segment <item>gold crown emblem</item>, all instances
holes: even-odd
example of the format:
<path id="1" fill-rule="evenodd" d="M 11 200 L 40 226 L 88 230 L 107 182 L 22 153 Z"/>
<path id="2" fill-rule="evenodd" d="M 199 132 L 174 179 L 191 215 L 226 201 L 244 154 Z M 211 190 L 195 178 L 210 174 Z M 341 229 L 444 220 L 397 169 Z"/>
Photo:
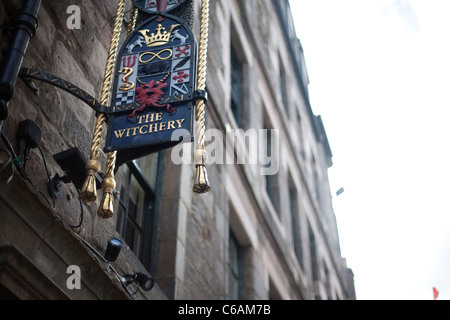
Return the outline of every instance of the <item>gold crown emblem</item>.
<path id="1" fill-rule="evenodd" d="M 157 28 L 156 28 L 154 33 L 151 33 L 149 37 L 148 34 L 151 31 L 147 29 L 138 31 L 144 36 L 147 47 L 153 47 L 163 45 L 168 43 L 170 39 L 171 35 L 173 31 L 176 27 L 180 26 L 180 24 L 176 24 L 171 26 L 169 32 L 167 32 L 165 28 L 160 24 L 158 24 Z"/>

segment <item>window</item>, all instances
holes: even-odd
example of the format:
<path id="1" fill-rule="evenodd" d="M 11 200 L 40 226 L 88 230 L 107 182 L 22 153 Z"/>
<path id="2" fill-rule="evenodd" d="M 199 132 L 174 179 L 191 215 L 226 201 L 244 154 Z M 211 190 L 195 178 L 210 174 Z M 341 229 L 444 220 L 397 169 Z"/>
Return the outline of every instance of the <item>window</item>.
<path id="1" fill-rule="evenodd" d="M 317 167 L 317 163 L 314 156 L 312 156 L 312 164 L 313 184 L 314 188 L 315 196 L 319 204 L 320 204 L 321 200 L 321 193 L 320 178 Z"/>
<path id="2" fill-rule="evenodd" d="M 306 155 L 304 149 L 304 145 L 305 145 L 304 141 L 303 126 L 303 120 L 299 110 L 296 107 L 297 124 L 298 132 L 299 140 L 298 138 L 297 150 L 303 159 L 304 161 L 306 157 Z"/>
<path id="3" fill-rule="evenodd" d="M 242 95 L 243 97 L 242 91 L 243 91 L 242 87 L 243 83 L 243 66 L 234 49 L 231 45 L 231 109 L 234 117 L 237 123 L 238 127 L 241 127 L 242 123 Z"/>
<path id="4" fill-rule="evenodd" d="M 158 161 L 158 153 L 129 163 L 123 166 L 122 171 L 123 176 L 118 209 L 116 230 L 147 269 L 150 271 L 151 263 L 153 239 L 154 234 L 153 230 L 155 217 L 155 209 L 157 200 Z"/>
<path id="5" fill-rule="evenodd" d="M 273 205 L 276 211 L 279 216 L 281 215 L 280 191 L 279 178 L 279 172 L 271 175 L 269 174 L 265 175 L 266 185 L 266 190 Z M 272 151 L 272 133 L 271 128 L 270 130 L 268 125 L 265 120 L 264 127 L 264 131 L 265 129 L 267 133 L 266 156 L 271 158 L 273 162 L 275 157 L 279 156 L 277 155 L 268 154 Z M 269 163 L 265 166 L 269 167 L 272 163 Z"/>
<path id="6" fill-rule="evenodd" d="M 309 226 L 309 245 L 310 249 L 311 265 L 312 275 L 313 281 L 318 281 L 320 280 L 319 275 L 319 269 L 317 253 L 315 236 L 313 232 Z"/>
<path id="7" fill-rule="evenodd" d="M 229 298 L 232 300 L 242 300 L 242 284 L 243 280 L 242 275 L 242 249 L 240 245 L 234 235 L 230 229 L 229 242 Z"/>
<path id="8" fill-rule="evenodd" d="M 298 261 L 302 269 L 304 268 L 303 261 L 303 255 L 302 250 L 300 220 L 298 198 L 298 192 L 296 187 L 293 181 L 291 175 L 289 178 L 289 201 L 290 207 L 289 205 L 291 219 L 292 229 L 292 239 L 294 247 L 294 251 Z"/>

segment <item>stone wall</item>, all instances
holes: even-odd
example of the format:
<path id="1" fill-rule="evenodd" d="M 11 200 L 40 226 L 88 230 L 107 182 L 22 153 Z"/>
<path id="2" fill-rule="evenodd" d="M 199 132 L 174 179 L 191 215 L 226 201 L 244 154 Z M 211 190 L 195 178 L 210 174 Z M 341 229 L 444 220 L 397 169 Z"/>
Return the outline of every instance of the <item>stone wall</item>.
<path id="1" fill-rule="evenodd" d="M 263 129 L 265 121 L 280 132 L 281 141 L 279 181 L 279 204 L 275 207 L 266 192 L 265 177 L 259 174 L 257 166 L 212 164 L 207 167 L 212 191 L 202 196 L 191 192 L 195 167 L 191 164 L 175 165 L 171 159 L 171 149 L 161 153 L 164 162 L 156 224 L 154 268 L 155 288 L 149 292 L 138 291 L 138 297 L 144 299 L 229 299 L 229 235 L 232 230 L 242 248 L 243 266 L 243 298 L 250 300 L 273 299 L 307 299 L 322 298 L 345 299 L 348 271 L 341 260 L 327 177 L 328 155 L 324 147 L 325 139 L 318 139 L 315 119 L 301 80 L 296 73 L 298 68 L 291 54 L 277 10 L 277 1 L 263 0 L 210 0 L 211 20 L 209 39 L 207 89 L 209 96 L 207 107 L 207 129 L 219 129 L 225 146 L 227 142 L 227 129 L 238 129 L 230 105 L 230 45 L 234 46 L 243 62 L 245 95 L 242 129 Z M 28 257 L 30 267 L 40 271 L 48 290 L 36 298 L 81 299 L 130 299 L 116 280 L 78 239 L 76 233 L 89 242 L 99 252 L 103 253 L 108 239 L 116 235 L 116 217 L 106 220 L 96 217 L 99 200 L 81 207 L 77 190 L 72 184 L 63 184 L 61 197 L 54 204 L 47 190 L 47 174 L 39 151 L 34 148 L 25 168 L 33 185 L 26 182 L 16 173 L 9 184 L 5 183 L 13 171 L 1 171 L 0 207 L 2 223 L 0 227 L 0 261 L 14 261 L 13 257 Z M 44 0 L 39 13 L 39 27 L 28 48 L 23 66 L 48 72 L 67 80 L 99 99 L 117 2 L 113 0 L 98 1 Z M 26 119 L 34 120 L 42 130 L 41 146 L 51 175 L 65 175 L 53 158 L 54 154 L 76 147 L 88 158 L 96 113 L 89 107 L 69 94 L 44 83 L 36 83 L 40 90 L 37 97 L 23 80 L 19 79 L 3 129 L 15 148 L 15 135 L 19 122 Z M 9 23 L 19 9 L 21 0 L 5 0 L 0 3 L 0 47 L 4 50 L 7 46 Z M 83 263 L 86 291 L 75 293 L 65 289 L 65 267 L 67 263 Z M 139 271 L 148 272 L 129 248 L 125 246 L 114 266 L 121 274 Z M 69 14 L 65 11 L 73 3 L 81 8 L 81 29 L 69 30 L 66 24 Z M 286 111 L 279 88 L 280 68 L 285 68 L 288 78 L 289 105 Z M 314 175 L 318 169 L 322 177 L 325 201 L 321 202 L 315 192 Z M 298 192 L 295 225 L 290 212 L 290 182 Z M 200 1 L 195 0 L 193 30 L 198 40 L 199 31 Z M 313 265 L 310 241 L 313 233 L 316 240 L 318 263 Z M 301 260 L 296 255 L 293 238 L 299 241 Z M 84 212 L 81 228 L 72 229 L 67 226 L 79 224 L 82 207 Z M 118 191 L 122 182 L 120 168 L 116 176 Z M 312 270 L 319 269 L 319 279 L 314 279 Z M 324 233 L 324 222 L 328 223 L 330 235 Z M 183 155 L 188 162 L 192 156 L 191 150 Z M 243 147 L 242 137 L 238 135 L 238 149 Z M 105 164 L 105 156 L 101 151 L 100 162 Z M 34 298 L 23 292 L 22 298 Z M 34 241 L 34 246 L 27 247 L 28 241 Z M 235 156 L 232 150 L 228 155 L 232 160 Z M 34 237 L 24 237 L 29 231 Z"/>
<path id="2" fill-rule="evenodd" d="M 103 254 L 108 239 L 115 235 L 115 220 L 100 220 L 96 214 L 99 201 L 86 205 L 80 203 L 78 192 L 72 183 L 62 184 L 61 197 L 57 199 L 53 210 L 53 201 L 47 190 L 47 175 L 39 149 L 33 149 L 25 170 L 32 184 L 22 182 L 17 170 L 9 184 L 4 184 L 10 175 L 3 175 L 1 184 L 11 192 L 16 188 L 20 191 L 24 201 L 22 206 L 20 200 L 5 196 L 1 202 L 2 221 L 1 229 L 15 227 L 18 236 L 11 238 L 9 232 L 5 232 L 0 245 L 18 251 L 23 255 L 29 254 L 30 264 L 41 270 L 51 270 L 50 274 L 43 272 L 43 277 L 49 277 L 53 274 L 59 274 L 54 284 L 59 290 L 66 291 L 66 296 L 60 298 L 81 299 L 124 299 L 131 298 L 124 291 L 115 295 L 105 295 L 109 286 L 105 281 L 116 287 L 119 293 L 122 289 L 113 275 L 109 275 L 105 266 L 97 266 L 97 274 L 92 274 L 90 265 L 96 265 L 95 257 L 88 253 L 81 261 L 77 261 L 77 254 L 69 261 L 61 258 L 70 251 L 60 252 L 60 246 L 68 245 L 74 249 L 74 241 L 81 251 L 85 245 L 76 240 L 75 232 L 88 241 L 99 252 Z M 39 25 L 36 34 L 31 40 L 23 62 L 23 67 L 33 68 L 53 74 L 74 84 L 99 100 L 118 0 L 92 1 L 86 0 L 72 1 L 57 1 L 43 1 L 38 16 Z M 53 158 L 54 154 L 76 147 L 80 150 L 84 157 L 88 160 L 95 120 L 95 112 L 88 106 L 71 95 L 53 86 L 38 81 L 34 82 L 39 89 L 38 96 L 29 88 L 23 79 L 19 78 L 15 90 L 14 96 L 10 102 L 8 118 L 3 122 L 3 131 L 17 151 L 17 143 L 15 136 L 19 122 L 28 119 L 33 120 L 42 130 L 41 147 L 51 176 L 57 175 L 64 176 L 64 172 Z M 41 258 L 29 253 L 29 242 L 34 241 L 48 245 L 46 239 L 33 240 L 25 235 L 31 230 L 35 230 L 35 223 L 43 224 L 50 211 L 60 223 L 56 223 L 56 228 L 63 228 L 62 235 L 53 237 L 52 242 L 61 242 L 57 250 L 53 248 L 54 255 Z M 22 0 L 5 0 L 0 3 L 0 42 L 3 53 L 8 46 L 10 35 L 8 28 L 12 20 L 20 9 Z M 65 282 L 68 277 L 64 263 L 87 264 L 82 276 L 88 279 L 82 285 L 96 286 L 93 296 L 85 292 L 67 291 Z M 139 271 L 146 271 L 129 249 L 124 247 L 115 266 L 121 274 Z M 67 27 L 67 21 L 71 14 L 66 12 L 68 7 L 74 4 L 78 5 L 81 10 L 81 28 L 72 30 Z M 8 215 L 20 217 L 27 209 L 36 216 L 35 221 L 15 220 L 14 224 L 9 225 L 4 222 Z M 157 285 L 150 293 L 140 293 L 157 300 L 166 298 Z M 29 206 L 28 198 L 40 198 L 40 205 Z M 83 218 L 82 228 L 70 229 L 68 225 L 78 225 L 83 210 Z M 4 209 L 7 203 L 19 201 L 10 211 Z M 100 160 L 103 164 L 106 158 L 101 150 Z M 100 277 L 98 272 L 104 273 L 109 279 Z M 43 294 L 34 298 L 52 298 Z M 33 298 L 23 294 L 22 298 Z M 120 186 L 120 172 L 117 179 Z M 131 8 L 128 2 L 126 11 Z"/>
<path id="3" fill-rule="evenodd" d="M 102 84 L 112 27 L 117 1 L 100 1 L 95 9 L 92 1 L 80 1 L 82 29 L 68 30 L 66 23 L 70 15 L 65 12 L 74 1 L 43 1 L 38 17 L 39 25 L 36 34 L 31 41 L 24 59 L 23 67 L 38 69 L 58 76 L 74 84 L 98 99 Z M 95 118 L 95 113 L 91 108 L 66 92 L 41 82 L 35 82 L 39 89 L 39 96 L 36 96 L 23 80 L 19 78 L 13 99 L 10 102 L 8 119 L 4 123 L 4 130 L 8 135 L 12 144 L 16 147 L 15 134 L 19 122 L 28 119 L 35 121 L 42 131 L 41 147 L 44 153 L 51 175 L 58 173 L 62 176 L 64 172 L 60 171 L 57 163 L 53 160 L 52 155 L 77 146 L 87 159 L 89 152 Z M 63 219 L 72 224 L 77 224 L 79 217 L 73 213 L 79 212 L 78 196 L 75 190 L 66 184 L 62 193 L 70 196 L 70 200 L 65 196 L 56 203 L 56 208 Z M 47 178 L 39 152 L 35 148 L 27 164 L 27 172 L 38 189 L 45 191 Z M 1 3 L 1 11 L 2 30 L 6 29 L 10 20 L 19 11 L 21 1 L 8 0 Z M 91 235 L 92 213 L 85 215 L 86 222 L 83 226 L 82 234 Z M 3 47 L 7 45 L 8 34 L 6 31 L 1 41 Z"/>

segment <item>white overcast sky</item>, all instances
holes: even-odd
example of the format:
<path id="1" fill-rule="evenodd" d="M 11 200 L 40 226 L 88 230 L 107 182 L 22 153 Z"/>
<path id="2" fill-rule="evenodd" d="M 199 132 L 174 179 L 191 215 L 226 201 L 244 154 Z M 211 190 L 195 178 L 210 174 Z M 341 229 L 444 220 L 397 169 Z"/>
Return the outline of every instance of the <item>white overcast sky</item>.
<path id="1" fill-rule="evenodd" d="M 310 98 L 314 114 L 322 116 L 333 153 L 334 166 L 329 170 L 333 202 L 339 229 L 342 253 L 355 275 L 357 299 L 426 300 L 433 299 L 433 286 L 440 292 L 438 299 L 450 299 L 450 0 L 290 0 L 298 36 L 303 46 L 310 80 Z M 342 186 L 346 191 L 337 198 L 335 191 Z"/>

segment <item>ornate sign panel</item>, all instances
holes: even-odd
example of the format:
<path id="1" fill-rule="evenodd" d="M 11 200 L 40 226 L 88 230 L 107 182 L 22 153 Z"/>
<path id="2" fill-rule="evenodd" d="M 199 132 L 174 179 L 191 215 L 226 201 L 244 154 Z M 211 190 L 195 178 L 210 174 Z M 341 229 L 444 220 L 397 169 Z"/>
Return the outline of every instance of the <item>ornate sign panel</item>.
<path id="1" fill-rule="evenodd" d="M 196 79 L 197 45 L 191 30 L 181 19 L 170 15 L 163 15 L 148 20 L 138 27 L 127 39 L 120 52 L 116 69 L 116 75 L 114 83 L 112 104 L 113 114 L 109 117 L 105 151 L 118 151 L 117 162 L 119 166 L 126 162 L 175 145 L 180 141 L 173 141 L 172 136 L 176 130 L 182 130 L 192 136 L 194 104 L 194 95 Z"/>
<path id="2" fill-rule="evenodd" d="M 133 0 L 134 5 L 140 10 L 149 13 L 162 13 L 169 12 L 177 7 L 184 2 L 186 1 L 184 0 Z"/>

